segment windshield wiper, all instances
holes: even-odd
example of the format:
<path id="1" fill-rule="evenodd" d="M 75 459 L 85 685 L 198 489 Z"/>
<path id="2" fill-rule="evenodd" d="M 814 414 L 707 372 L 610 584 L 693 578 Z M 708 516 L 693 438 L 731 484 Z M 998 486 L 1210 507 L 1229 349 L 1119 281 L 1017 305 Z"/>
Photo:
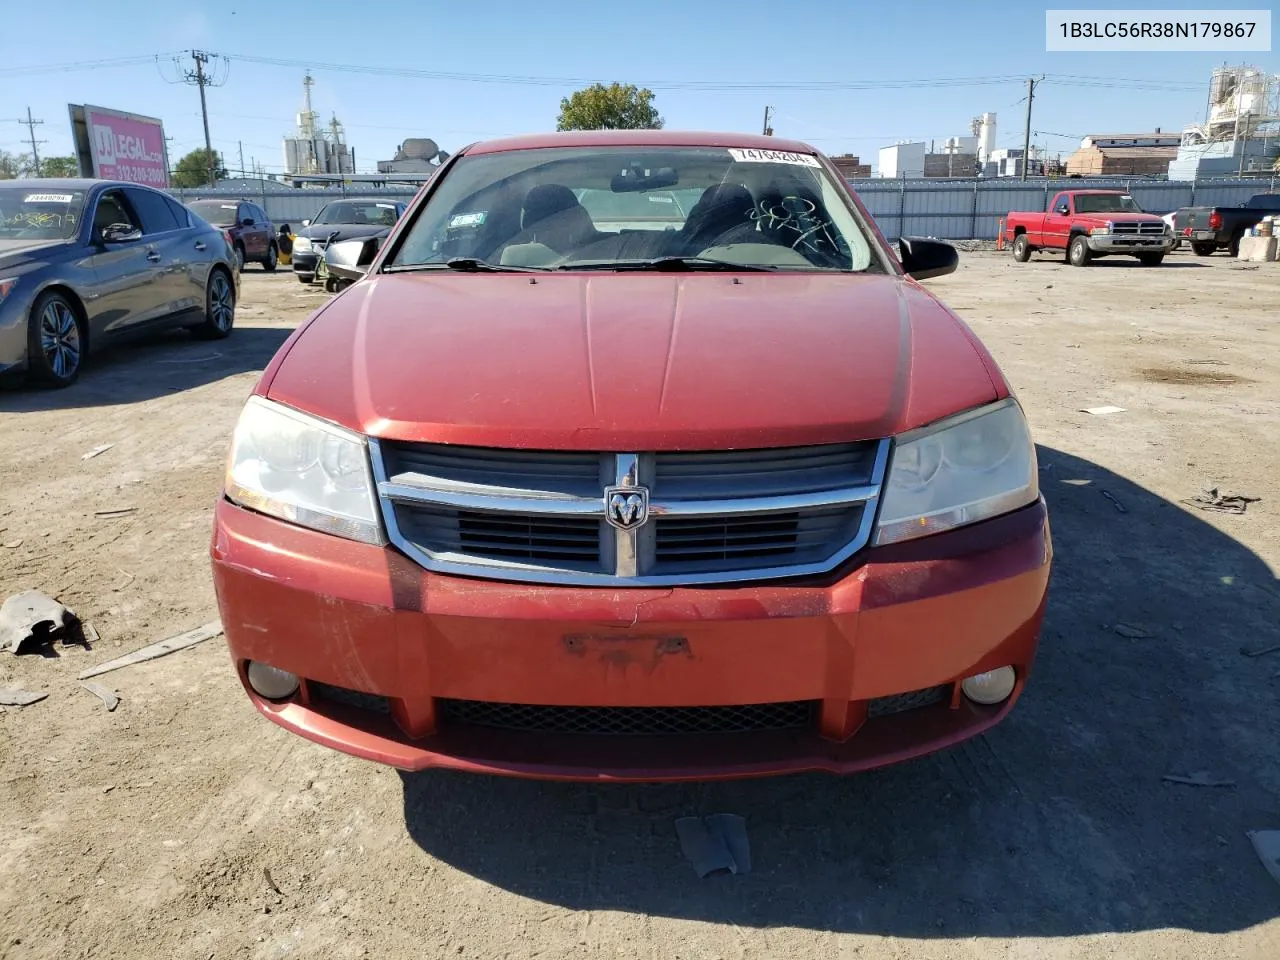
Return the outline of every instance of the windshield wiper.
<path id="1" fill-rule="evenodd" d="M 435 262 L 391 265 L 385 268 L 384 272 L 391 273 L 449 269 L 462 272 L 510 272 L 515 273 L 544 272 L 550 268 L 542 267 L 531 267 L 495 264 L 478 258 L 464 257 L 455 257 L 443 262 Z"/>
<path id="2" fill-rule="evenodd" d="M 770 265 L 746 264 L 696 256 L 664 256 L 646 260 L 634 261 L 595 261 L 573 262 L 559 265 L 554 269 L 567 271 L 576 270 L 658 271 L 740 271 L 745 272 L 776 271 L 777 267 Z"/>

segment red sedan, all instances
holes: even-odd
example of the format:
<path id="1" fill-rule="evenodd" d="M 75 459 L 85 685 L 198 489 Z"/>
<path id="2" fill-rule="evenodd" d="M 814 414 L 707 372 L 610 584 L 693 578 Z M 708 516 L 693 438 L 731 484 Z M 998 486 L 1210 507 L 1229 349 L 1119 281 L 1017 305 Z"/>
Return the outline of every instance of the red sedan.
<path id="1" fill-rule="evenodd" d="M 1052 549 L 1032 440 L 1020 406 L 990 355 L 962 321 L 916 281 L 955 270 L 956 250 L 938 241 L 903 239 L 895 253 L 830 161 L 805 144 L 760 137 L 659 131 L 558 134 L 484 143 L 457 152 L 414 201 L 358 281 L 305 321 L 274 358 L 242 412 L 212 535 L 213 574 L 231 655 L 249 696 L 265 717 L 320 744 L 407 770 L 437 767 L 536 777 L 643 780 L 746 776 L 807 770 L 852 772 L 925 754 L 981 732 L 1005 717 L 1028 681 L 1043 616 Z"/>

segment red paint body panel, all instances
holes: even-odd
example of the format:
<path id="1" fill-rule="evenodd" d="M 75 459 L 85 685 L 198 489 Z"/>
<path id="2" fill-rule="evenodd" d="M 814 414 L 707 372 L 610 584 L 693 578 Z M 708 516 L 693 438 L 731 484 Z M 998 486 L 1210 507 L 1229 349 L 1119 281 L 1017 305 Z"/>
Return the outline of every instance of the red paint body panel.
<path id="1" fill-rule="evenodd" d="M 488 446 L 589 450 L 712 449 L 813 444 L 884 437 L 999 398 L 988 359 L 967 329 L 929 293 L 900 277 L 881 275 L 750 274 L 737 278 L 716 274 L 555 275 L 533 282 L 521 275 L 399 274 L 374 277 L 353 286 L 309 324 L 305 338 L 294 340 L 271 382 L 269 397 L 375 437 Z"/>
<path id="2" fill-rule="evenodd" d="M 1124 191 L 1104 190 L 1060 191 L 1051 198 L 1047 211 L 1010 212 L 1005 219 L 1005 239 L 1010 242 L 1020 233 L 1025 233 L 1032 247 L 1047 249 L 1066 249 L 1074 232 L 1085 231 L 1111 223 L 1163 223 L 1160 217 L 1145 213 L 1077 213 L 1075 203 L 1076 196 L 1124 196 Z M 1057 214 L 1055 208 L 1063 198 L 1069 203 L 1071 212 L 1066 215 Z"/>
<path id="3" fill-rule="evenodd" d="M 941 704 L 899 716 L 869 720 L 851 738 L 831 741 L 815 731 L 741 735 L 737 755 L 716 738 L 672 737 L 659 742 L 612 743 L 604 757 L 576 738 L 433 728 L 435 697 L 537 704 L 609 706 L 704 706 L 822 699 L 824 720 L 872 698 L 944 684 L 1007 663 L 1018 668 L 1020 690 L 1031 667 L 1044 608 L 1052 549 L 1043 505 L 906 548 L 868 550 L 863 561 L 826 585 L 610 590 L 511 584 L 430 574 L 396 552 L 315 533 L 220 502 L 217 511 L 213 549 L 215 579 L 227 641 L 236 664 L 258 659 L 312 680 L 389 697 L 397 719 L 324 702 L 272 704 L 248 692 L 264 715 L 299 734 L 349 753 L 412 770 L 436 766 L 524 775 L 592 779 L 651 779 L 752 775 L 809 769 L 850 772 L 925 753 L 984 730 L 1012 707 L 1012 699 L 996 709 Z M 676 634 L 687 641 L 682 650 L 666 651 L 660 641 Z"/>

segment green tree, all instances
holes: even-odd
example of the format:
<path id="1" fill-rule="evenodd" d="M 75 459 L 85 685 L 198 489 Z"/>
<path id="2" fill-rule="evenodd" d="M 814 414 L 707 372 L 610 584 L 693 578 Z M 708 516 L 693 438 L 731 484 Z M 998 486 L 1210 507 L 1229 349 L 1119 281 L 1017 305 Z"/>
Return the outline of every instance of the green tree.
<path id="1" fill-rule="evenodd" d="M 179 160 L 171 175 L 171 186 L 185 188 L 209 185 L 210 152 L 203 148 L 199 148 L 188 153 Z M 216 178 L 226 178 L 228 174 L 220 156 L 214 151 L 213 157 Z"/>
<path id="2" fill-rule="evenodd" d="M 21 157 L 16 156 L 6 151 L 0 150 L 0 180 L 9 179 L 14 179 L 21 175 L 23 163 Z"/>
<path id="3" fill-rule="evenodd" d="M 56 157 L 41 158 L 41 176 L 50 178 L 59 177 L 69 177 L 73 178 L 79 176 L 79 165 L 77 159 L 71 156 L 60 156 Z"/>
<path id="4" fill-rule="evenodd" d="M 662 129 L 664 122 L 653 103 L 653 91 L 615 82 L 608 86 L 598 83 L 576 92 L 570 97 L 562 99 L 557 129 L 561 131 L 576 130 Z"/>

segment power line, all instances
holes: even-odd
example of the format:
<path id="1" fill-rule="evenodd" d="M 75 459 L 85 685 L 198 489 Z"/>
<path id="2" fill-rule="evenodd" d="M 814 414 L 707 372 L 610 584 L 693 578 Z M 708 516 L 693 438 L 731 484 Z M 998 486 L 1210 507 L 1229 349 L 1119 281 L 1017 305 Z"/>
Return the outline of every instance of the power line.
<path id="1" fill-rule="evenodd" d="M 37 120 L 32 118 L 31 110 L 28 105 L 26 119 L 19 118 L 15 122 L 27 126 L 29 133 L 29 139 L 33 160 L 33 172 L 36 177 L 41 177 L 41 164 L 38 152 L 38 145 L 48 142 L 43 140 L 36 141 L 35 132 L 35 126 L 44 124 L 43 119 Z"/>
<path id="2" fill-rule="evenodd" d="M 194 64 L 194 70 L 185 70 L 178 56 L 172 58 L 178 74 L 177 78 L 172 82 L 196 85 L 199 91 L 205 143 L 208 179 L 209 186 L 215 186 L 217 179 L 217 159 L 213 152 L 210 135 L 207 104 L 205 89 L 210 86 L 222 86 L 229 76 L 229 64 L 228 59 L 217 54 L 192 49 L 183 56 L 190 56 Z M 212 72 L 205 69 L 212 65 Z"/>

